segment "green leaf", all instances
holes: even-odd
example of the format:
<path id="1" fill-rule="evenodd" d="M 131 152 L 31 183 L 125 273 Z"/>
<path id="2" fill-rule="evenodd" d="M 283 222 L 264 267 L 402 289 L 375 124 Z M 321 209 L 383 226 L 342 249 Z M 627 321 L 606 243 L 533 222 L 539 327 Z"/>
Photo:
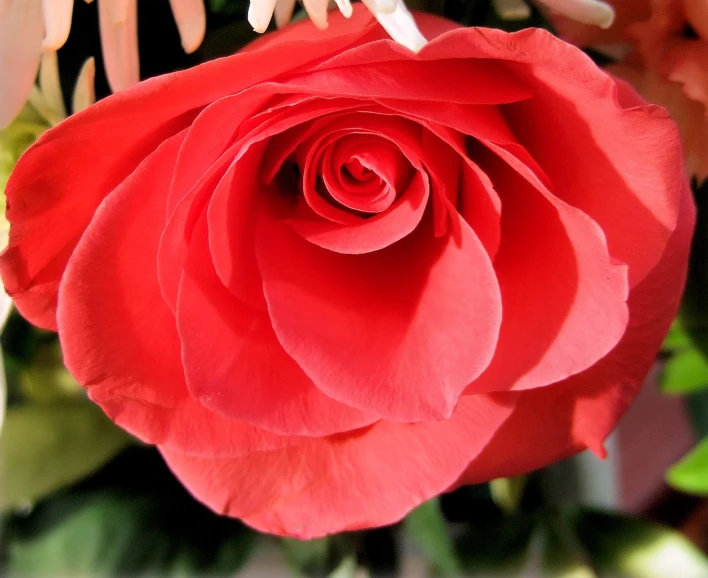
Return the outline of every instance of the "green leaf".
<path id="1" fill-rule="evenodd" d="M 523 495 L 527 480 L 527 476 L 518 476 L 510 478 L 501 478 L 490 481 L 490 492 L 494 501 L 503 511 L 511 513 L 517 510 Z"/>
<path id="2" fill-rule="evenodd" d="M 61 349 L 58 341 L 53 341 L 49 343 L 38 344 L 29 364 L 20 374 L 20 384 L 23 397 L 31 402 L 50 403 L 57 402 L 67 398 L 85 397 L 85 391 L 70 374 L 64 365 Z"/>
<path id="3" fill-rule="evenodd" d="M 84 398 L 55 404 L 23 404 L 11 407 L 7 413 L 0 441 L 0 511 L 13 507 L 24 506 L 90 474 L 114 456 L 133 439 L 109 420 L 97 406 Z"/>
<path id="4" fill-rule="evenodd" d="M 694 193 L 697 209 L 697 220 L 689 260 L 689 268 L 684 295 L 681 307 L 680 318 L 683 327 L 697 347 L 706 355 L 708 355 L 708 301 L 706 297 L 708 293 L 708 180 Z"/>
<path id="5" fill-rule="evenodd" d="M 323 575 L 327 571 L 330 554 L 330 538 L 326 537 L 322 538 L 309 540 L 300 540 L 292 538 L 282 538 L 281 543 L 286 561 L 294 572 L 299 575 Z"/>
<path id="6" fill-rule="evenodd" d="M 666 477 L 668 483 L 678 489 L 686 492 L 704 495 L 708 495 L 708 438 L 704 438 L 701 442 L 688 453 L 683 459 L 668 470 Z"/>
<path id="7" fill-rule="evenodd" d="M 592 566 L 587 553 L 577 539 L 564 524 L 562 518 L 548 520 L 540 525 L 530 544 L 521 576 L 543 576 L 543 578 L 598 578 Z"/>
<path id="8" fill-rule="evenodd" d="M 626 578 L 706 578 L 708 574 L 708 558 L 694 545 L 678 532 L 642 519 L 608 513 L 597 512 L 588 510 L 578 510 L 569 513 L 570 523 L 599 575 Z"/>
<path id="9" fill-rule="evenodd" d="M 200 523 L 180 509 L 180 503 L 150 495 L 114 490 L 101 490 L 60 495 L 44 503 L 24 521 L 17 520 L 7 535 L 5 576 L 9 578 L 28 576 L 180 576 L 233 576 L 246 562 L 256 534 L 236 521 L 216 517 L 205 511 L 207 518 Z"/>
<path id="10" fill-rule="evenodd" d="M 685 402 L 686 408 L 692 423 L 693 427 L 699 438 L 708 436 L 708 390 L 701 390 L 685 397 Z"/>
<path id="11" fill-rule="evenodd" d="M 478 575 L 510 578 L 524 574 L 519 574 L 527 563 L 529 549 L 539 522 L 536 515 L 521 513 L 483 522 L 469 524 L 464 532 L 455 539 L 456 547 L 464 575 Z"/>
<path id="12" fill-rule="evenodd" d="M 356 575 L 357 567 L 357 562 L 355 556 L 346 556 L 340 563 L 328 576 L 328 578 L 352 578 Z"/>
<path id="13" fill-rule="evenodd" d="M 421 505 L 409 513 L 404 522 L 404 532 L 413 540 L 429 559 L 434 567 L 443 575 L 448 576 L 460 574 L 460 563 L 452 540 L 441 512 L 438 499 L 433 499 Z"/>
<path id="14" fill-rule="evenodd" d="M 693 348 L 682 351 L 671 358 L 665 364 L 661 381 L 661 388 L 665 393 L 676 394 L 685 394 L 708 388 L 708 361 L 698 349 Z"/>
<path id="15" fill-rule="evenodd" d="M 692 348 L 693 344 L 689 336 L 683 328 L 679 319 L 676 319 L 672 324 L 668 333 L 662 345 L 662 351 L 677 352 L 683 349 Z"/>

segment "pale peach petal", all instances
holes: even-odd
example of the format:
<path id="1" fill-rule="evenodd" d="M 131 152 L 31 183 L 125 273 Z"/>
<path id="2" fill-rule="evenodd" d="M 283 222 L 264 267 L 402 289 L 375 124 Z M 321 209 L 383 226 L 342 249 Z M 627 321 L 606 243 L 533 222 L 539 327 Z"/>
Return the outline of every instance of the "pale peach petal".
<path id="1" fill-rule="evenodd" d="M 69 35 L 72 20 L 73 0 L 43 0 L 43 9 L 46 34 L 43 43 L 43 49 L 47 51 L 56 51 L 65 43 Z"/>
<path id="2" fill-rule="evenodd" d="M 595 25 L 583 24 L 557 13 L 552 16 L 552 22 L 559 35 L 567 41 L 580 46 L 588 46 L 598 44 L 606 44 L 622 43 L 627 41 L 627 27 L 634 23 L 646 21 L 650 18 L 650 0 L 612 0 L 612 6 L 615 12 L 615 19 L 612 25 L 606 29 L 602 29 Z"/>
<path id="3" fill-rule="evenodd" d="M 57 54 L 54 50 L 50 52 L 44 52 L 42 55 L 39 73 L 39 87 L 44 99 L 45 104 L 49 107 L 56 117 L 63 119 L 67 116 L 63 98 L 59 73 Z"/>
<path id="4" fill-rule="evenodd" d="M 137 0 L 99 0 L 98 5 L 100 30 L 104 64 L 109 84 L 114 92 L 128 88 L 139 81 L 139 63 L 137 39 Z"/>
<path id="5" fill-rule="evenodd" d="M 493 0 L 493 6 L 496 13 L 501 19 L 509 21 L 523 20 L 528 19 L 531 15 L 531 11 L 529 5 L 523 0 Z"/>
<path id="6" fill-rule="evenodd" d="M 661 62 L 660 71 L 668 80 L 681 84 L 687 97 L 708 106 L 708 42 L 700 41 L 683 41 L 671 45 L 665 52 Z"/>
<path id="7" fill-rule="evenodd" d="M 412 15 L 408 10 L 403 0 L 398 0 L 395 10 L 391 13 L 380 12 L 376 3 L 372 0 L 363 0 L 363 2 L 394 41 L 406 47 L 415 52 L 420 51 L 427 41 L 418 28 Z"/>
<path id="8" fill-rule="evenodd" d="M 170 0 L 171 7 L 180 33 L 182 45 L 186 53 L 192 53 L 198 48 L 203 40 L 206 29 L 206 14 L 204 4 L 204 0 Z"/>
<path id="9" fill-rule="evenodd" d="M 44 29 L 41 0 L 16 0 L 9 5 L 0 23 L 0 129 L 5 128 L 21 110 L 32 88 L 39 67 Z"/>
<path id="10" fill-rule="evenodd" d="M 118 24 L 126 22 L 131 16 L 131 12 L 135 11 L 135 0 L 100 0 L 99 3 L 105 3 L 106 5 L 107 15 L 113 24 Z"/>
<path id="11" fill-rule="evenodd" d="M 607 67 L 611 73 L 629 82 L 648 101 L 666 107 L 680 128 L 688 174 L 697 177 L 700 183 L 708 177 L 708 120 L 705 106 L 686 97 L 680 84 L 670 82 L 661 77 L 656 71 L 646 71 L 639 67 L 626 64 L 618 64 Z"/>
<path id="12" fill-rule="evenodd" d="M 353 13 L 353 9 L 350 0 L 335 0 L 336 3 L 340 11 L 344 16 L 346 18 L 350 18 Z"/>
<path id="13" fill-rule="evenodd" d="M 398 0 L 371 0 L 375 6 L 375 11 L 379 13 L 386 14 L 391 14 L 395 11 L 397 6 Z"/>
<path id="14" fill-rule="evenodd" d="M 708 0 L 683 0 L 686 18 L 692 27 L 703 39 L 708 41 Z"/>
<path id="15" fill-rule="evenodd" d="M 574 20 L 587 24 L 595 25 L 605 29 L 609 28 L 612 24 L 614 20 L 614 9 L 606 2 L 599 0 L 538 0 L 549 8 Z"/>
<path id="16" fill-rule="evenodd" d="M 85 61 L 80 71 L 74 90 L 72 98 L 72 113 L 80 112 L 95 102 L 95 59 L 92 57 Z"/>
<path id="17" fill-rule="evenodd" d="M 0 20 L 8 10 L 13 1 L 14 0 L 0 0 Z"/>
<path id="18" fill-rule="evenodd" d="M 303 0 L 303 5 L 314 25 L 320 29 L 326 29 L 328 26 L 327 17 L 329 0 Z"/>
<path id="19" fill-rule="evenodd" d="M 274 11 L 275 20 L 277 28 L 282 28 L 290 22 L 297 0 L 277 0 Z"/>
<path id="20" fill-rule="evenodd" d="M 277 0 L 251 0 L 249 5 L 248 16 L 248 21 L 256 32 L 262 33 L 266 31 L 273 15 Z"/>

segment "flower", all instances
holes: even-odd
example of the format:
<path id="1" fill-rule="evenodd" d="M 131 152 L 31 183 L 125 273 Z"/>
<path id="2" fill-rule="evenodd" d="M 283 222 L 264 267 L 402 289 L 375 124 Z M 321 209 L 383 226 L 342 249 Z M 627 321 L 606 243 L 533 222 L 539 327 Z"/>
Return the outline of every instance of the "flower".
<path id="1" fill-rule="evenodd" d="M 73 0 L 0 0 L 0 129 L 5 128 L 20 112 L 29 94 L 37 74 L 42 52 L 56 51 L 66 42 L 71 27 Z M 139 81 L 137 42 L 137 0 L 98 0 L 99 15 L 104 62 L 109 83 L 113 90 L 121 90 Z M 169 0 L 181 35 L 183 48 L 188 52 L 196 50 L 203 39 L 206 23 L 203 0 Z"/>
<path id="2" fill-rule="evenodd" d="M 605 29 L 611 26 L 615 17 L 614 11 L 610 3 L 602 0 L 539 0 L 537 1 L 550 9 L 573 20 Z"/>
<path id="3" fill-rule="evenodd" d="M 613 4 L 618 16 L 617 23 L 604 33 L 600 34 L 590 28 L 561 20 L 556 21 L 561 35 L 568 40 L 582 46 L 600 45 L 605 52 L 618 55 L 621 62 L 608 68 L 614 74 L 628 81 L 648 100 L 666 106 L 679 124 L 686 153 L 687 169 L 701 181 L 708 177 L 708 3 L 703 0 L 655 0 L 651 1 L 614 0 Z M 692 34 L 686 35 L 688 29 Z"/>
<path id="4" fill-rule="evenodd" d="M 39 75 L 40 84 L 32 88 L 29 100 L 15 120 L 6 128 L 0 131 L 0 205 L 2 209 L 0 216 L 0 250 L 7 248 L 10 225 L 4 215 L 5 199 L 5 190 L 11 171 L 22 154 L 41 134 L 66 117 L 66 113 L 60 86 L 56 52 L 48 52 L 43 55 Z M 73 97 L 73 112 L 79 112 L 94 102 L 94 78 L 95 68 L 93 59 L 89 59 L 83 65 L 76 84 Z M 12 308 L 12 299 L 0 286 L 0 332 L 3 329 Z M 6 405 L 6 386 L 1 351 L 0 352 L 0 433 L 4 420 Z"/>
<path id="5" fill-rule="evenodd" d="M 416 25 L 412 15 L 408 10 L 403 0 L 361 0 L 382 26 L 396 42 L 416 52 L 420 50 L 427 42 Z M 250 0 L 248 16 L 249 22 L 257 32 L 265 32 L 273 15 L 279 28 L 288 24 L 291 18 L 296 4 L 296 0 Z M 330 0 L 310 0 L 303 4 L 314 25 L 321 29 L 325 29 L 329 26 L 327 17 Z M 353 11 L 350 0 L 336 0 L 337 5 L 343 15 L 347 18 L 351 17 Z"/>
<path id="6" fill-rule="evenodd" d="M 264 37 L 236 55 L 145 82 L 103 100 L 46 133 L 20 160 L 8 185 L 10 246 L 0 257 L 0 273 L 20 312 L 31 322 L 58 331 L 68 369 L 112 419 L 145 442 L 156 444 L 174 473 L 201 502 L 263 531 L 305 538 L 394 522 L 421 502 L 455 485 L 525 472 L 589 447 L 602 455 L 602 442 L 639 389 L 676 311 L 683 283 L 694 214 L 675 125 L 662 108 L 645 104 L 625 83 L 617 83 L 577 49 L 536 28 L 510 35 L 497 30 L 465 28 L 434 16 L 416 15 L 423 34 L 432 40 L 417 55 L 394 44 L 364 9 L 356 8 L 350 20 L 334 13 L 324 33 L 305 21 Z"/>

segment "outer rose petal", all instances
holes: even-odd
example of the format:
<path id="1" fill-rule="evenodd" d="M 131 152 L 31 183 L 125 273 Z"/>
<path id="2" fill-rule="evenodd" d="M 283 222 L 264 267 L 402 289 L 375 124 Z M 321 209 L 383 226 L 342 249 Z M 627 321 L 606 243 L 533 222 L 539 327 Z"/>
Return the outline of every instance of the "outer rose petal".
<path id="1" fill-rule="evenodd" d="M 469 461 L 479 454 L 513 409 L 513 401 L 497 404 L 490 397 L 481 395 L 462 399 L 448 420 L 411 424 L 381 422 L 369 428 L 346 434 L 315 439 L 297 447 L 274 452 L 260 452 L 238 459 L 198 459 L 160 448 L 168 464 L 195 497 L 216 511 L 240 518 L 258 530 L 305 539 L 336 532 L 392 523 L 400 519 L 410 510 L 452 484 Z"/>
<path id="2" fill-rule="evenodd" d="M 582 212 L 566 205 L 549 193 L 530 171 L 508 166 L 488 153 L 481 152 L 476 155 L 499 191 L 502 201 L 502 243 L 495 264 L 502 294 L 503 317 L 500 336 L 492 363 L 476 383 L 471 384 L 470 391 L 495 391 L 538 387 L 561 380 L 586 369 L 608 353 L 624 334 L 627 323 L 627 269 L 612 263 L 600 228 Z M 594 336 L 588 343 L 587 335 Z"/>
<path id="3" fill-rule="evenodd" d="M 430 224 L 422 223 L 409 237 L 385 249 L 362 255 L 341 255 L 303 241 L 286 226 L 263 214 L 257 227 L 256 250 L 269 312 L 278 340 L 321 390 L 337 400 L 400 422 L 449 417 L 464 387 L 484 370 L 493 354 L 501 319 L 500 297 L 496 277 L 487 253 L 472 230 L 463 224 L 458 238 L 451 234 L 435 239 Z"/>
<path id="4" fill-rule="evenodd" d="M 106 98 L 43 134 L 35 145 L 28 150 L 12 175 L 6 190 L 9 208 L 6 216 L 12 224 L 9 247 L 0 259 L 0 272 L 8 292 L 23 315 L 41 327 L 56 329 L 55 309 L 59 279 L 74 248 L 102 199 L 131 173 L 140 162 L 164 140 L 186 126 L 200 108 L 228 94 L 232 94 L 315 60 L 338 52 L 363 38 L 386 38 L 385 34 L 365 10 L 358 10 L 351 19 L 343 21 L 335 33 L 310 34 L 308 26 L 293 26 L 253 43 L 245 50 L 229 58 L 212 61 L 188 70 L 153 78 Z M 110 154 L 106 154 L 105 134 L 111 134 Z M 46 162 L 59 156 L 65 160 L 61 163 Z M 289 52 L 290 57 L 283 60 L 281 51 Z M 72 155 L 62 154 L 71 149 Z"/>
<path id="5" fill-rule="evenodd" d="M 659 263 L 631 293 L 629 300 L 630 320 L 624 337 L 614 350 L 588 370 L 556 385 L 521 393 L 513 414 L 478 458 L 473 460 L 458 484 L 477 483 L 498 477 L 514 476 L 542 466 L 587 448 L 600 455 L 604 453 L 602 444 L 637 393 L 653 362 L 661 343 L 678 308 L 687 269 L 687 259 L 695 217 L 695 209 L 688 186 L 684 186 L 676 228 Z M 502 401 L 507 394 L 497 394 Z"/>
<path id="6" fill-rule="evenodd" d="M 535 48 L 528 67 L 529 81 L 542 87 L 533 99 L 508 106 L 505 112 L 514 133 L 548 175 L 554 186 L 553 193 L 567 203 L 587 213 L 604 230 L 611 256 L 629 265 L 630 284 L 635 285 L 658 261 L 676 221 L 677 194 L 684 176 L 676 169 L 682 165 L 680 143 L 673 121 L 658 107 L 624 108 L 607 94 L 617 94 L 618 89 L 612 79 L 600 70 L 583 53 L 541 30 L 525 30 L 520 33 Z M 494 31 L 483 31 L 482 35 L 490 39 L 483 52 L 500 58 L 512 58 L 506 46 Z M 446 39 L 452 43 L 454 31 Z"/>
<path id="7" fill-rule="evenodd" d="M 58 311 L 59 331 L 66 365 L 79 382 L 88 388 L 89 394 L 118 424 L 145 441 L 200 455 L 232 456 L 297 443 L 298 438 L 283 438 L 226 418 L 195 403 L 188 395 L 179 354 L 180 347 L 173 316 L 162 300 L 155 274 L 155 260 L 161 227 L 164 223 L 164 208 L 177 150 L 184 137 L 183 133 L 166 141 L 126 180 L 102 203 L 72 256 L 62 281 L 60 306 Z M 143 194 L 147 186 L 151 195 Z"/>

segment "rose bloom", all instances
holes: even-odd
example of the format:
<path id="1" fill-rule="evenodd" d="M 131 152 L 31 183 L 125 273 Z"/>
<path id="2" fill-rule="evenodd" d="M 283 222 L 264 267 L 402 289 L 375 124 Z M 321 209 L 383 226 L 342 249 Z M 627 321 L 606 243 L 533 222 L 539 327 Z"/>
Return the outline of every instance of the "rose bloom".
<path id="1" fill-rule="evenodd" d="M 348 20 L 333 12 L 326 32 L 307 21 L 266 36 L 233 56 L 148 81 L 105 99 L 47 132 L 21 159 L 8 183 L 10 245 L 0 259 L 2 278 L 22 314 L 41 327 L 58 330 L 69 370 L 113 420 L 145 442 L 156 444 L 173 471 L 198 500 L 259 530 L 304 538 L 394 522 L 423 501 L 459 484 L 524 473 L 589 447 L 601 455 L 603 441 L 635 395 L 675 314 L 684 279 L 694 211 L 682 164 L 678 133 L 664 109 L 644 104 L 626 84 L 611 79 L 577 49 L 536 28 L 510 35 L 498 30 L 466 28 L 430 15 L 417 15 L 422 34 L 433 40 L 416 54 L 394 43 L 362 6 Z"/>
<path id="2" fill-rule="evenodd" d="M 599 45 L 600 49 L 620 56 L 620 62 L 607 68 L 614 74 L 628 81 L 648 100 L 666 106 L 680 126 L 689 173 L 702 181 L 708 178 L 708 0 L 612 0 L 617 16 L 615 24 L 605 32 L 558 17 L 555 22 L 562 36 L 568 40 L 582 46 Z"/>

